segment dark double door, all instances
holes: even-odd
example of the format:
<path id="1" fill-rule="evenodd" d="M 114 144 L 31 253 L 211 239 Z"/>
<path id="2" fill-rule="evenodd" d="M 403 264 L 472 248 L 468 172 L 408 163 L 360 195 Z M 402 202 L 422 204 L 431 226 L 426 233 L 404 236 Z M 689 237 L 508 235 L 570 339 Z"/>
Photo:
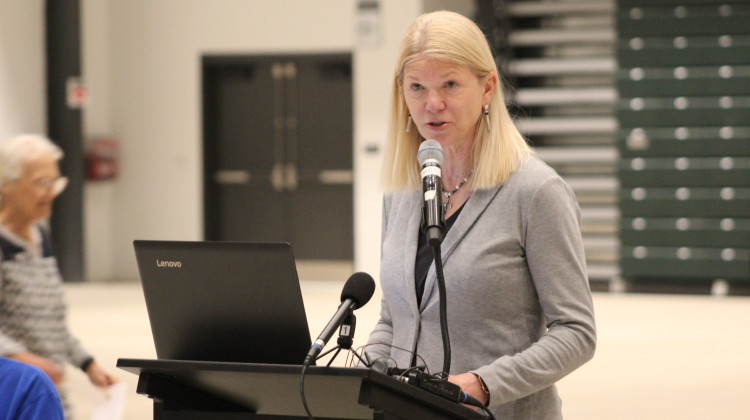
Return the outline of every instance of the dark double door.
<path id="1" fill-rule="evenodd" d="M 351 260 L 353 256 L 352 88 L 351 55 L 256 56 L 209 56 L 203 58 L 204 227 L 206 240 L 291 242 L 297 259 L 334 260 Z"/>

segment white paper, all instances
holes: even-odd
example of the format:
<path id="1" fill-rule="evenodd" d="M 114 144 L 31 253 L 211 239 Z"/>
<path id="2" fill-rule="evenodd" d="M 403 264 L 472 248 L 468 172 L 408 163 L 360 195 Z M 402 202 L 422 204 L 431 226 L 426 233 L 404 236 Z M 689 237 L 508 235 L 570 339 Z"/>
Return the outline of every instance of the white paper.
<path id="1" fill-rule="evenodd" d="M 126 390 L 125 383 L 121 382 L 109 387 L 107 391 L 109 395 L 105 401 L 94 409 L 90 418 L 90 420 L 122 420 L 125 402 Z"/>

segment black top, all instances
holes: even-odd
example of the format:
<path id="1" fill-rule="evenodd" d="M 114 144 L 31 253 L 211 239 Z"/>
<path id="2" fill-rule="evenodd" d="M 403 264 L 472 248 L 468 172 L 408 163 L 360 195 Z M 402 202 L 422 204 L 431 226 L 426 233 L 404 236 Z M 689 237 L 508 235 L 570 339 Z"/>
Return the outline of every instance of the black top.
<path id="1" fill-rule="evenodd" d="M 428 271 L 434 260 L 434 255 L 432 247 L 427 242 L 426 237 L 421 231 L 418 237 L 418 246 L 416 255 L 415 272 L 415 280 L 417 304 L 420 305 L 424 291 L 425 284 Z M 445 220 L 446 224 L 444 235 L 445 237 L 463 209 L 463 204 L 458 210 L 447 219 Z"/>
<path id="2" fill-rule="evenodd" d="M 15 259 L 17 255 L 26 253 L 28 250 L 0 234 L 0 261 L 5 260 L 10 260 Z M 48 257 L 53 256 L 52 245 L 47 232 L 43 229 L 35 226 L 34 229 L 37 229 L 41 236 L 42 257 Z"/>

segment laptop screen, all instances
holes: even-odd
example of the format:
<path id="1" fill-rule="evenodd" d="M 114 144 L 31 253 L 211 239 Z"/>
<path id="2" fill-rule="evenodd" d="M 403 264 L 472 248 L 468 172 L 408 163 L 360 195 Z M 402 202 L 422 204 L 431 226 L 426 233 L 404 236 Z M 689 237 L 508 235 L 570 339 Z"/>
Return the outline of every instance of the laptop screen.
<path id="1" fill-rule="evenodd" d="M 135 240 L 134 247 L 157 356 L 162 359 L 282 364 L 301 364 L 311 345 L 311 340 L 291 245 L 287 243 L 146 241 Z"/>

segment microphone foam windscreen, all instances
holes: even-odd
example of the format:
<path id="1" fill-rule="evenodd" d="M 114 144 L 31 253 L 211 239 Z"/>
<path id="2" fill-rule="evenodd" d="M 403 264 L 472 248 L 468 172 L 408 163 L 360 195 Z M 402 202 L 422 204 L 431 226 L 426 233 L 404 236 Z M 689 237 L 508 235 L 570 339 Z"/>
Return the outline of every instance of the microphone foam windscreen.
<path id="1" fill-rule="evenodd" d="M 345 284 L 341 294 L 341 302 L 351 298 L 357 305 L 352 309 L 357 309 L 365 305 L 370 300 L 374 293 L 375 287 L 375 283 L 373 279 L 369 274 L 363 272 L 359 272 L 352 274 Z"/>
<path id="2" fill-rule="evenodd" d="M 431 159 L 437 161 L 438 165 L 442 165 L 443 159 L 443 151 L 441 146 L 437 140 L 429 139 L 422 142 L 419 148 L 417 158 L 419 162 L 420 166 L 424 166 L 427 161 Z"/>

